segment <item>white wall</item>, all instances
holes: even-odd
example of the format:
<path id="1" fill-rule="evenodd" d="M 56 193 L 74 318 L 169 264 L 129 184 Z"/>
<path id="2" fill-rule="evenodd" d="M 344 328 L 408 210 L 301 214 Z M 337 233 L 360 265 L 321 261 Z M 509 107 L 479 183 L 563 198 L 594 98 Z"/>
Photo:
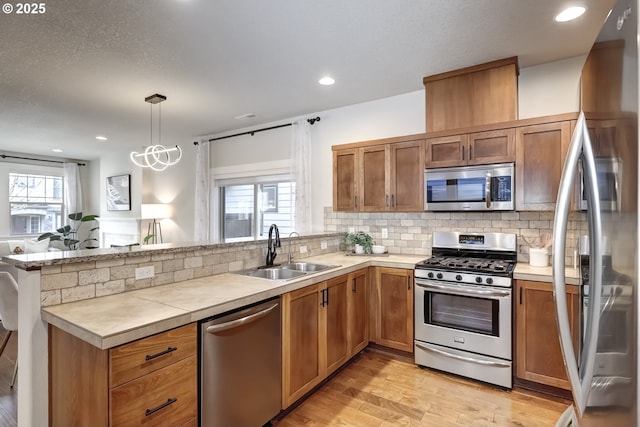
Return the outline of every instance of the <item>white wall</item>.
<path id="1" fill-rule="evenodd" d="M 581 71 L 586 59 L 586 55 L 526 68 L 520 69 L 518 94 L 519 100 L 519 118 L 522 119 L 578 111 L 580 98 L 580 83 Z"/>

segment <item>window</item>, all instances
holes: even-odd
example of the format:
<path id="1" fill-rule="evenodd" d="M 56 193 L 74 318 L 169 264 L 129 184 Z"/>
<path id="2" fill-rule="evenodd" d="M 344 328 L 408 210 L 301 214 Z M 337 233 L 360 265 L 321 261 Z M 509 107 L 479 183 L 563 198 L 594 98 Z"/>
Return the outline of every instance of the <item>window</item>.
<path id="1" fill-rule="evenodd" d="M 61 176 L 40 175 L 24 173 L 9 173 L 10 234 L 39 234 L 49 231 L 54 231 L 61 226 L 63 195 L 63 180 Z"/>
<path id="2" fill-rule="evenodd" d="M 224 241 L 255 239 L 266 237 L 271 224 L 277 224 L 281 234 L 286 235 L 293 231 L 295 208 L 295 184 L 285 180 L 277 182 L 253 183 L 231 183 L 221 186 L 220 192 L 221 222 L 221 236 Z"/>

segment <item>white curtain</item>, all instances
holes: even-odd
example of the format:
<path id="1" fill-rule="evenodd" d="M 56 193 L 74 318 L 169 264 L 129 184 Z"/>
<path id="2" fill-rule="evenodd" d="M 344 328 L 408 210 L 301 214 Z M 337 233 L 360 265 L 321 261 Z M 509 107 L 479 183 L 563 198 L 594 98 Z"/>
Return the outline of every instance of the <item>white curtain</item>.
<path id="1" fill-rule="evenodd" d="M 312 231 L 311 206 L 311 144 L 310 125 L 306 119 L 298 119 L 293 122 L 292 143 L 292 179 L 295 183 L 295 223 L 294 230 L 300 233 L 301 235 L 308 234 Z"/>
<path id="2" fill-rule="evenodd" d="M 83 208 L 82 191 L 79 171 L 79 167 L 77 163 L 63 163 L 63 168 L 64 174 L 63 181 L 64 203 L 64 218 L 67 218 L 68 215 L 74 213 L 82 212 Z M 65 219 L 62 223 L 66 223 Z"/>
<path id="3" fill-rule="evenodd" d="M 206 140 L 202 140 L 196 147 L 196 173 L 195 196 L 194 225 L 194 241 L 199 242 L 208 242 L 211 237 L 211 208 L 210 191 L 213 186 L 210 169 L 210 143 Z"/>

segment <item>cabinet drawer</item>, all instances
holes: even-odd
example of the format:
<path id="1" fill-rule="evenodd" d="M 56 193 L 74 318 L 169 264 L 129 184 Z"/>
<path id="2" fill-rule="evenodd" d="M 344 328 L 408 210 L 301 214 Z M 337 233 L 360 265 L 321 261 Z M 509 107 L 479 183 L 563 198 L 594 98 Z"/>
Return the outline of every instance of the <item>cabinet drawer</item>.
<path id="1" fill-rule="evenodd" d="M 197 328 L 195 323 L 186 326 L 168 331 L 129 343 L 109 350 L 110 387 L 115 387 L 188 357 L 196 355 L 197 341 Z"/>
<path id="2" fill-rule="evenodd" d="M 143 426 L 147 427 L 162 426 L 179 426 L 187 423 L 197 416 L 197 371 L 196 356 L 192 356 L 110 390 L 109 394 L 111 418 L 110 423 L 111 427 L 122 426 Z"/>

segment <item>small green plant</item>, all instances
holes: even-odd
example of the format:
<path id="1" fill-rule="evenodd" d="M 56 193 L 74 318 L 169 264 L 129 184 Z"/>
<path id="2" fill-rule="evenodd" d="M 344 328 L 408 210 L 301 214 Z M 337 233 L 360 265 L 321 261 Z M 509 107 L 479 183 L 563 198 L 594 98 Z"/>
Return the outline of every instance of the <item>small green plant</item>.
<path id="1" fill-rule="evenodd" d="M 93 237 L 94 233 L 99 229 L 99 226 L 91 227 L 87 232 L 87 237 L 79 241 L 79 231 L 83 224 L 90 223 L 91 226 L 99 216 L 97 215 L 89 215 L 83 216 L 82 212 L 69 214 L 68 218 L 72 221 L 72 225 L 67 224 L 57 229 L 56 232 L 46 232 L 38 237 L 39 241 L 49 238 L 52 241 L 61 241 L 63 245 L 71 250 L 84 249 L 94 249 L 98 248 L 98 239 Z"/>
<path id="2" fill-rule="evenodd" d="M 347 233 L 344 237 L 342 241 L 348 245 L 354 246 L 355 244 L 363 246 L 364 252 L 370 254 L 371 252 L 371 248 L 373 244 L 373 238 L 368 234 L 361 231 L 353 233 Z"/>

